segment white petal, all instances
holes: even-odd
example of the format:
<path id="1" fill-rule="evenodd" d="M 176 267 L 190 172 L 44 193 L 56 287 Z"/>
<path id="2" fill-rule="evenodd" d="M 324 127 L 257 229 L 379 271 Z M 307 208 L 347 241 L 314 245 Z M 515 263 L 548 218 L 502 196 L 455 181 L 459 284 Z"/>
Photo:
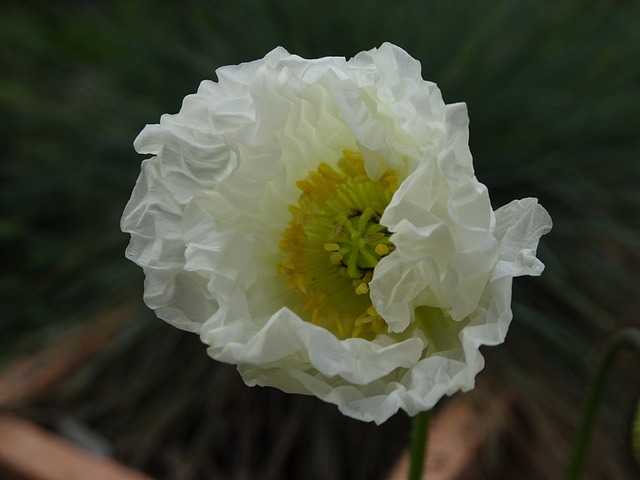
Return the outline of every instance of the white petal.
<path id="1" fill-rule="evenodd" d="M 538 243 L 541 236 L 549 233 L 552 227 L 552 221 L 547 211 L 539 205 L 536 198 L 526 198 L 521 200 L 515 200 L 495 211 L 496 223 L 494 234 L 496 238 L 500 243 L 498 254 L 500 262 L 507 263 L 503 268 L 508 268 L 512 276 L 527 275 L 540 275 L 545 267 L 535 256 Z"/>
<path id="2" fill-rule="evenodd" d="M 389 343 L 384 341 L 372 342 L 356 338 L 341 341 L 328 331 L 304 321 L 287 308 L 282 308 L 257 330 L 251 332 L 248 340 L 238 342 L 238 330 L 244 329 L 237 320 L 229 317 L 230 312 L 222 312 L 216 315 L 202 328 L 201 335 L 203 341 L 209 345 L 209 353 L 216 358 L 233 363 L 254 365 L 243 377 L 247 383 L 255 383 L 260 376 L 275 369 L 302 369 L 315 372 L 330 380 L 338 378 L 355 385 L 364 385 L 388 374 L 398 368 L 408 368 L 418 360 L 424 347 L 423 341 L 418 337 L 409 338 L 401 342 Z"/>

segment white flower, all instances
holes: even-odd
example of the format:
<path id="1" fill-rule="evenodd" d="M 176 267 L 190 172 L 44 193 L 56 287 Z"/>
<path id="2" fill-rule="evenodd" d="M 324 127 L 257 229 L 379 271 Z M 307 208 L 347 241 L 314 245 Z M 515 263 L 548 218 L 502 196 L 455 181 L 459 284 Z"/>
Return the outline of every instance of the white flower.
<path id="1" fill-rule="evenodd" d="M 411 415 L 431 408 L 442 396 L 471 389 L 484 362 L 478 347 L 503 342 L 512 316 L 510 306 L 512 277 L 541 274 L 543 266 L 535 256 L 538 239 L 552 227 L 550 217 L 534 198 L 515 201 L 493 212 L 486 187 L 475 179 L 468 142 L 468 120 L 465 104 L 445 105 L 436 85 L 421 79 L 420 63 L 391 43 L 379 47 L 348 60 L 336 57 L 305 60 L 277 47 L 260 60 L 217 70 L 218 82 L 203 81 L 197 93 L 186 97 L 179 114 L 162 116 L 160 125 L 148 125 L 134 142 L 138 153 L 154 155 L 142 163 L 142 171 L 122 219 L 122 229 L 132 236 L 126 255 L 145 270 L 145 301 L 163 319 L 177 327 L 199 334 L 212 358 L 237 365 L 246 384 L 272 386 L 288 392 L 311 394 L 337 405 L 345 415 L 380 424 L 401 408 Z"/>

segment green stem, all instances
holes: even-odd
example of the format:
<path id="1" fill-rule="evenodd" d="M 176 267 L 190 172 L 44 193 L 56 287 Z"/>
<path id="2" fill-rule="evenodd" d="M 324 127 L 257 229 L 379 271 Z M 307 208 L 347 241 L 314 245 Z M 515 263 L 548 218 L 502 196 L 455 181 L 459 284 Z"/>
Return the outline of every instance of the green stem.
<path id="1" fill-rule="evenodd" d="M 630 347 L 640 354 L 640 333 L 639 329 L 629 328 L 620 331 L 611 338 L 607 345 L 594 380 L 591 386 L 586 405 L 582 418 L 577 438 L 567 473 L 566 480 L 578 480 L 582 473 L 588 445 L 591 437 L 598 409 L 604 389 L 605 381 L 613 363 L 614 357 L 621 347 Z"/>
<path id="2" fill-rule="evenodd" d="M 413 420 L 410 456 L 410 464 L 408 480 L 421 480 L 423 471 L 425 452 L 426 454 L 429 425 L 430 427 L 431 411 L 425 411 L 416 415 Z"/>

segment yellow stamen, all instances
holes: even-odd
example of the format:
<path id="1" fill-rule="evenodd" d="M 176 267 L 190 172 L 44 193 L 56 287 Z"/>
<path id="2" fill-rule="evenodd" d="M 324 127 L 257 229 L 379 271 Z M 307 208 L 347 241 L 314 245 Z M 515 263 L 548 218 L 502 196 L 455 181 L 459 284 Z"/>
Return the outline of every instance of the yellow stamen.
<path id="1" fill-rule="evenodd" d="M 343 256 L 338 252 L 332 252 L 329 256 L 329 262 L 333 265 L 340 265 L 343 258 Z"/>
<path id="2" fill-rule="evenodd" d="M 389 249 L 387 246 L 387 245 L 380 243 L 382 244 L 378 244 L 375 248 L 375 252 L 381 257 L 388 254 L 389 253 Z"/>
<path id="3" fill-rule="evenodd" d="M 286 278 L 286 285 L 303 296 L 301 316 L 314 324 L 327 329 L 340 338 L 359 337 L 371 339 L 379 332 L 386 328 L 386 324 L 373 307 L 369 295 L 369 283 L 373 277 L 373 271 L 379 260 L 394 248 L 389 239 L 390 233 L 378 222 L 398 185 L 397 174 L 390 170 L 383 173 L 379 179 L 373 181 L 366 173 L 361 152 L 345 150 L 336 167 L 323 162 L 306 177 L 296 182 L 300 192 L 297 204 L 288 206 L 292 217 L 279 243 L 280 249 L 285 255 L 277 270 Z"/>

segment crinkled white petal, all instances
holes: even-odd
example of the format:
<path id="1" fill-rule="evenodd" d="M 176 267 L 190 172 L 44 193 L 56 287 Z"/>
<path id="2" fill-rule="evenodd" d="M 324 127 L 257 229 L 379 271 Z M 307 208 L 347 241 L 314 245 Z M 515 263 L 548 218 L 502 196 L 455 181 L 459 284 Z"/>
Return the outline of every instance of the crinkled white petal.
<path id="1" fill-rule="evenodd" d="M 164 320 L 182 329 L 198 332 L 213 358 L 236 365 L 247 384 L 273 386 L 288 392 L 311 394 L 337 405 L 346 415 L 380 424 L 401 408 L 411 415 L 432 407 L 442 396 L 473 388 L 475 376 L 485 364 L 478 347 L 503 342 L 511 317 L 511 279 L 517 275 L 539 275 L 543 267 L 534 254 L 539 238 L 551 228 L 550 217 L 532 198 L 514 202 L 493 212 L 485 186 L 475 179 L 468 143 L 468 120 L 465 104 L 445 105 L 437 85 L 421 79 L 420 64 L 399 47 L 384 43 L 380 48 L 359 54 L 348 61 L 339 57 L 306 60 L 277 47 L 261 60 L 217 69 L 218 82 L 203 81 L 196 94 L 186 97 L 179 114 L 162 116 L 160 124 L 147 126 L 134 142 L 138 152 L 149 155 L 123 215 L 122 229 L 132 235 L 126 255 L 145 269 L 145 301 Z M 370 287 L 371 302 L 390 328 L 371 341 L 355 338 L 340 340 L 327 330 L 311 324 L 298 293 L 287 288 L 276 266 L 284 259 L 277 245 L 290 219 L 289 206 L 296 203 L 301 190 L 295 185 L 323 162 L 335 167 L 345 148 L 361 151 L 367 174 L 374 179 L 393 168 L 402 182 L 380 221 L 391 233 L 395 249 L 378 263 Z"/>
<path id="2" fill-rule="evenodd" d="M 394 332 L 404 331 L 412 321 L 415 308 L 426 305 L 442 307 L 455 320 L 461 321 L 474 311 L 489 279 L 497 257 L 497 242 L 491 231 L 493 216 L 487 190 L 474 176 L 467 140 L 468 119 L 464 105 L 457 104 L 446 109 L 445 123 L 447 127 L 445 145 L 435 162 L 424 162 L 403 182 L 385 211 L 381 221 L 393 234 L 391 239 L 397 249 L 381 260 L 375 271 L 370 287 L 373 304 Z"/>
<path id="3" fill-rule="evenodd" d="M 494 234 L 500 243 L 498 254 L 498 261 L 505 268 L 509 268 L 512 276 L 529 275 L 536 276 L 542 273 L 544 266 L 535 256 L 538 242 L 541 236 L 547 234 L 551 230 L 552 224 L 551 218 L 546 210 L 540 206 L 535 198 L 526 198 L 521 200 L 515 200 L 495 211 L 496 223 Z"/>

